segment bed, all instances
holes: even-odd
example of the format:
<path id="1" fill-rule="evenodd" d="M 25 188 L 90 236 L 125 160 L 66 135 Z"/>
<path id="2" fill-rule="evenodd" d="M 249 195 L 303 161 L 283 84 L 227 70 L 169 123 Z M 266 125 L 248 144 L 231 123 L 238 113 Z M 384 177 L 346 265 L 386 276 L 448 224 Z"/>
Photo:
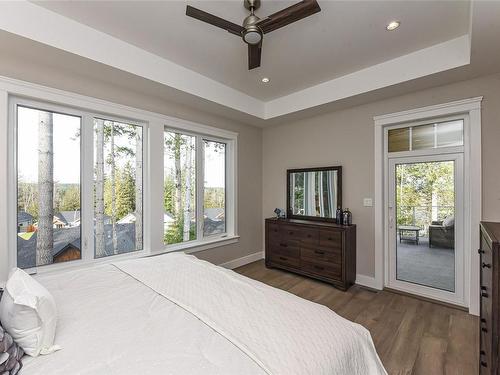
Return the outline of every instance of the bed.
<path id="1" fill-rule="evenodd" d="M 377 375 L 386 373 L 377 355 L 370 334 L 366 329 L 339 316 L 326 307 L 303 299 L 182 253 L 175 253 L 124 261 L 76 271 L 36 276 L 37 280 L 53 294 L 59 310 L 59 317 L 55 342 L 63 348 L 55 353 L 34 358 L 24 356 L 22 375 L 115 374 L 253 374 L 294 374 Z"/>

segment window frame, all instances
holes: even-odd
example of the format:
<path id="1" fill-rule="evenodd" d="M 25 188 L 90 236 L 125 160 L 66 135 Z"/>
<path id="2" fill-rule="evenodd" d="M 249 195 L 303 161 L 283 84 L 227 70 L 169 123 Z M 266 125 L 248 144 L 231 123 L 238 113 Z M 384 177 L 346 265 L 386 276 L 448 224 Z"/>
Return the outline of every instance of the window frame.
<path id="1" fill-rule="evenodd" d="M 17 266 L 17 166 L 15 162 L 16 149 L 15 144 L 16 117 L 15 110 L 17 101 L 30 102 L 30 107 L 74 115 L 82 114 L 82 139 L 81 162 L 91 167 L 82 168 L 81 174 L 82 224 L 82 256 L 79 260 L 42 266 L 27 270 L 33 273 L 47 273 L 63 271 L 68 269 L 83 268 L 111 262 L 161 254 L 166 252 L 183 250 L 188 254 L 238 242 L 237 221 L 237 149 L 238 133 L 157 113 L 131 107 L 95 98 L 14 79 L 0 77 L 0 109 L 0 127 L 5 129 L 6 138 L 4 156 L 7 161 L 5 172 L 7 180 L 4 184 L 5 192 L 4 201 L 7 208 L 4 230 L 4 246 L 0 248 L 0 256 L 7 260 L 0 267 L 0 274 L 7 276 L 9 269 Z M 183 243 L 179 246 L 174 245 L 166 248 L 163 242 L 163 206 L 151 202 L 163 201 L 163 133 L 167 123 L 169 127 L 182 132 L 192 132 L 217 140 L 223 140 L 227 144 L 226 155 L 226 205 L 227 219 L 231 224 L 226 228 L 226 237 L 210 238 Z M 99 117 L 143 126 L 143 244 L 143 250 L 98 259 L 94 259 L 93 238 L 93 205 L 91 210 L 84 210 L 85 204 L 90 204 L 83 201 L 85 196 L 92 196 L 93 184 L 84 184 L 83 181 L 93 181 L 93 117 Z M 84 224 L 90 230 L 84 235 Z M 91 142 L 83 142 L 86 137 Z M 85 250 L 91 246 L 91 251 Z"/>
<path id="2" fill-rule="evenodd" d="M 165 125 L 164 132 L 168 132 L 177 133 L 194 137 L 196 146 L 195 161 L 196 159 L 196 190 L 195 194 L 196 208 L 196 231 L 197 235 L 195 240 L 187 241 L 174 244 L 164 244 L 165 251 L 174 251 L 186 249 L 227 239 L 238 238 L 236 227 L 235 174 L 236 165 L 235 161 L 236 155 L 236 137 L 231 138 L 218 136 L 179 128 Z M 211 235 L 205 236 L 203 232 L 204 200 L 204 183 L 205 153 L 203 140 L 225 144 L 225 232 Z"/>

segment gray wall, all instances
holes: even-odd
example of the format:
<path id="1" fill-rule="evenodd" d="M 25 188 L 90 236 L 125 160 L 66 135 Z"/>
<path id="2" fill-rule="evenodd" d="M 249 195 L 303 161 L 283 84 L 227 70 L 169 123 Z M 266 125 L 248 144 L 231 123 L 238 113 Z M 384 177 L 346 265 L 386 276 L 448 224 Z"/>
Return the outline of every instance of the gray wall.
<path id="1" fill-rule="evenodd" d="M 482 172 L 483 179 L 482 208 L 482 216 L 484 220 L 500 220 L 500 92 L 500 74 L 480 78 L 417 92 L 386 100 L 371 103 L 265 129 L 263 139 L 263 211 L 264 217 L 272 216 L 274 207 L 285 207 L 286 193 L 286 169 L 291 168 L 336 165 L 343 165 L 343 206 L 351 209 L 357 228 L 358 251 L 357 256 L 357 273 L 369 276 L 374 276 L 374 208 L 363 206 L 363 197 L 374 197 L 374 116 L 477 96 L 484 96 L 482 104 Z"/>

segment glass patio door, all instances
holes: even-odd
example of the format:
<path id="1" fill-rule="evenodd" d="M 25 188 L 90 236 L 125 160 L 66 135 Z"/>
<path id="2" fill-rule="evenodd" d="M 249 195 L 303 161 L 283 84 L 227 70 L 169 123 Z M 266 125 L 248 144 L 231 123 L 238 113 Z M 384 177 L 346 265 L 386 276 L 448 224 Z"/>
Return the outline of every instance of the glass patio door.
<path id="1" fill-rule="evenodd" d="M 389 158 L 388 204 L 389 274 L 388 287 L 451 303 L 462 304 L 464 290 L 463 285 L 463 220 L 462 177 L 463 157 L 461 153 L 408 157 Z"/>

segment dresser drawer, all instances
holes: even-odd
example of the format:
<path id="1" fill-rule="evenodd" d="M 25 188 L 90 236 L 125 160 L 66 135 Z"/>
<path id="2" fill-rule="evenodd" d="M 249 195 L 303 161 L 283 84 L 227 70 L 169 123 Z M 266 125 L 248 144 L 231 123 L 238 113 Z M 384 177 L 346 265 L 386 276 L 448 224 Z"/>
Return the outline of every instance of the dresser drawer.
<path id="1" fill-rule="evenodd" d="M 272 253 L 270 254 L 269 255 L 269 260 L 272 262 L 280 264 L 286 266 L 297 268 L 300 266 L 300 259 L 297 257 L 293 257 L 286 255 L 278 253 Z"/>
<path id="2" fill-rule="evenodd" d="M 300 250 L 300 255 L 302 260 L 316 262 L 318 261 L 338 264 L 342 264 L 342 252 L 340 248 L 322 248 L 318 247 L 314 248 L 310 248 L 302 246 Z"/>
<path id="3" fill-rule="evenodd" d="M 283 239 L 290 241 L 300 241 L 304 243 L 315 244 L 317 245 L 319 240 L 319 231 L 314 229 L 300 226 L 282 225 L 280 229 L 280 234 Z"/>
<path id="4" fill-rule="evenodd" d="M 480 374 L 491 374 L 492 372 L 491 366 L 493 366 L 492 357 L 492 353 L 491 349 L 492 339 L 491 330 L 486 327 L 481 323 L 480 340 L 480 361 L 479 365 L 480 367 Z M 482 331 L 484 327 L 488 332 Z"/>
<path id="5" fill-rule="evenodd" d="M 269 245 L 268 252 L 271 254 L 277 254 L 298 259 L 300 258 L 300 247 L 293 244 L 287 243 L 283 241 L 278 244 L 273 243 Z"/>
<path id="6" fill-rule="evenodd" d="M 301 268 L 305 271 L 316 275 L 325 277 L 337 280 L 342 280 L 342 269 L 341 265 L 337 264 L 318 261 L 313 261 L 301 259 Z"/>
<path id="7" fill-rule="evenodd" d="M 341 248 L 342 246 L 342 232 L 338 231 L 329 231 L 321 230 L 319 233 L 319 244 L 321 247 L 330 248 Z"/>

